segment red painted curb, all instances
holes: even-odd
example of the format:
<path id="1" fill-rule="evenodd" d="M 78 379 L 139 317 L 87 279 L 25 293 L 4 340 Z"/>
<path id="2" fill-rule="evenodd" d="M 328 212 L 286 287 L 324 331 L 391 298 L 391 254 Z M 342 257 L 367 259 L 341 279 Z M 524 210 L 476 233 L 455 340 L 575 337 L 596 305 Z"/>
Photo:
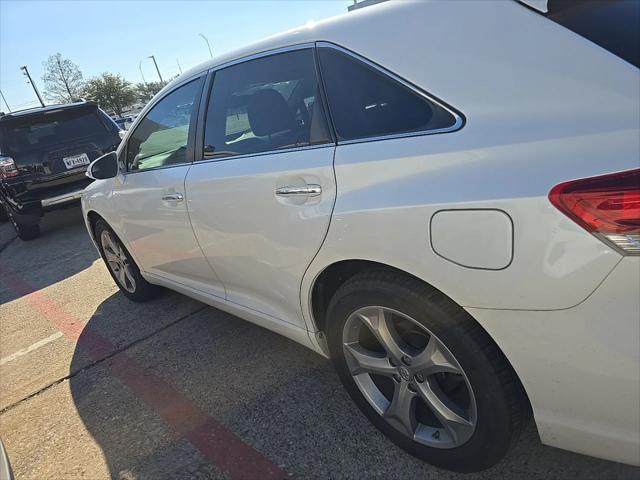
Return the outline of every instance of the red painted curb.
<path id="1" fill-rule="evenodd" d="M 146 406 L 156 412 L 177 436 L 186 438 L 209 462 L 217 467 L 233 480 L 272 480 L 289 478 L 288 474 L 214 418 L 205 413 L 201 408 L 150 369 L 141 366 L 127 354 L 123 352 L 115 355 L 109 368 L 111 374 L 130 389 Z M 86 328 L 83 322 L 42 292 L 33 288 L 17 274 L 0 267 L 0 275 L 6 282 L 9 288 L 28 302 L 33 309 L 41 314 L 56 328 L 70 340 L 77 343 L 77 347 L 92 360 L 96 361 L 115 351 L 116 347 L 106 338 Z"/>

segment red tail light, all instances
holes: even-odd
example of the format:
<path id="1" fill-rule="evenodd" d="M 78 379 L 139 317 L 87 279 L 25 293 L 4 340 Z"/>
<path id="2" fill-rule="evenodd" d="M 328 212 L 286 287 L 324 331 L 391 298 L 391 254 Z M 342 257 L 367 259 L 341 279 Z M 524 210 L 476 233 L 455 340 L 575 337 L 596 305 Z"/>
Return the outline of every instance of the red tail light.
<path id="1" fill-rule="evenodd" d="M 0 156 L 0 178 L 4 178 L 13 177 L 18 175 L 18 171 L 15 165 L 13 158 L 6 156 Z"/>
<path id="2" fill-rule="evenodd" d="M 552 204 L 582 227 L 616 246 L 622 253 L 640 255 L 640 169 L 565 182 L 557 185 L 549 192 L 549 199 Z"/>

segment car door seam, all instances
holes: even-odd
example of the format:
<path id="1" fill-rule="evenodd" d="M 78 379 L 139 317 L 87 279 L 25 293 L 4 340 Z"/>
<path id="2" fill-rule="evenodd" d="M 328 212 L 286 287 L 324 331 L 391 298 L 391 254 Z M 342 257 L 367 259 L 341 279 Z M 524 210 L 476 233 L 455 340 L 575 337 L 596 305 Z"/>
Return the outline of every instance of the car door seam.
<path id="1" fill-rule="evenodd" d="M 227 293 L 225 284 L 222 281 L 215 270 L 204 251 L 201 245 L 195 230 L 193 223 L 191 219 L 190 210 L 190 205 L 189 196 L 187 188 L 187 179 L 189 175 L 190 171 L 193 166 L 193 162 L 189 167 L 184 177 L 183 181 L 183 185 L 185 204 L 187 216 L 192 233 L 194 237 L 196 243 L 205 260 L 209 266 L 215 278 L 220 284 L 224 292 L 224 299 L 227 300 Z"/>

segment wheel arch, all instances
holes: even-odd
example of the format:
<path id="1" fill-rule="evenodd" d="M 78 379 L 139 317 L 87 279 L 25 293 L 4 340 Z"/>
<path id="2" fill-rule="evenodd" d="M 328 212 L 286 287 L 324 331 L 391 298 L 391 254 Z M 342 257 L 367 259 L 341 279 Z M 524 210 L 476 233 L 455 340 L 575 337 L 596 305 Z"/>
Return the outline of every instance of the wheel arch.
<path id="1" fill-rule="evenodd" d="M 350 278 L 357 274 L 367 271 L 374 271 L 378 270 L 393 271 L 416 280 L 423 283 L 428 283 L 415 276 L 403 270 L 384 263 L 374 261 L 365 259 L 345 259 L 333 263 L 326 266 L 315 278 L 312 283 L 309 295 L 309 311 L 311 320 L 317 331 L 324 332 L 326 325 L 326 309 L 331 299 L 338 289 Z"/>
<path id="2" fill-rule="evenodd" d="M 89 210 L 86 215 L 86 220 L 89 232 L 94 242 L 98 239 L 95 238 L 95 226 L 97 221 L 101 219 L 106 222 L 106 220 L 94 210 Z"/>

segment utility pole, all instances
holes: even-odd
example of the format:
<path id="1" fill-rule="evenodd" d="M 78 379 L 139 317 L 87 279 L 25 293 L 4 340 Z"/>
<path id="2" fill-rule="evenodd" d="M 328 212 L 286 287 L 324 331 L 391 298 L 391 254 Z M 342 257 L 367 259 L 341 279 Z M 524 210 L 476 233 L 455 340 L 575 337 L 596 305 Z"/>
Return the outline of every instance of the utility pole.
<path id="1" fill-rule="evenodd" d="M 204 41 L 206 42 L 210 56 L 211 59 L 213 59 L 213 57 L 209 41 L 202 33 L 199 33 L 198 35 L 203 38 Z"/>
<path id="2" fill-rule="evenodd" d="M 164 82 L 161 75 L 154 55 L 150 55 L 152 56 L 146 57 L 152 59 L 159 77 L 161 83 L 165 83 Z"/>
<path id="3" fill-rule="evenodd" d="M 143 82 L 146 87 L 147 83 L 143 73 L 141 65 L 142 61 L 141 59 L 139 62 L 139 70 L 141 74 L 143 81 Z"/>
<path id="4" fill-rule="evenodd" d="M 179 60 L 177 57 L 176 60 L 180 74 L 182 74 L 183 73 L 180 65 Z"/>
<path id="5" fill-rule="evenodd" d="M 21 66 L 20 68 L 23 72 L 23 74 L 27 77 L 29 82 L 33 88 L 34 91 L 42 107 L 46 106 L 45 105 L 41 96 L 36 86 L 32 80 L 27 68 L 27 66 Z"/>
<path id="6" fill-rule="evenodd" d="M 6 99 L 1 91 L 0 92 L 0 96 L 4 102 L 9 112 L 10 114 L 11 112 L 11 110 L 6 100 Z"/>

